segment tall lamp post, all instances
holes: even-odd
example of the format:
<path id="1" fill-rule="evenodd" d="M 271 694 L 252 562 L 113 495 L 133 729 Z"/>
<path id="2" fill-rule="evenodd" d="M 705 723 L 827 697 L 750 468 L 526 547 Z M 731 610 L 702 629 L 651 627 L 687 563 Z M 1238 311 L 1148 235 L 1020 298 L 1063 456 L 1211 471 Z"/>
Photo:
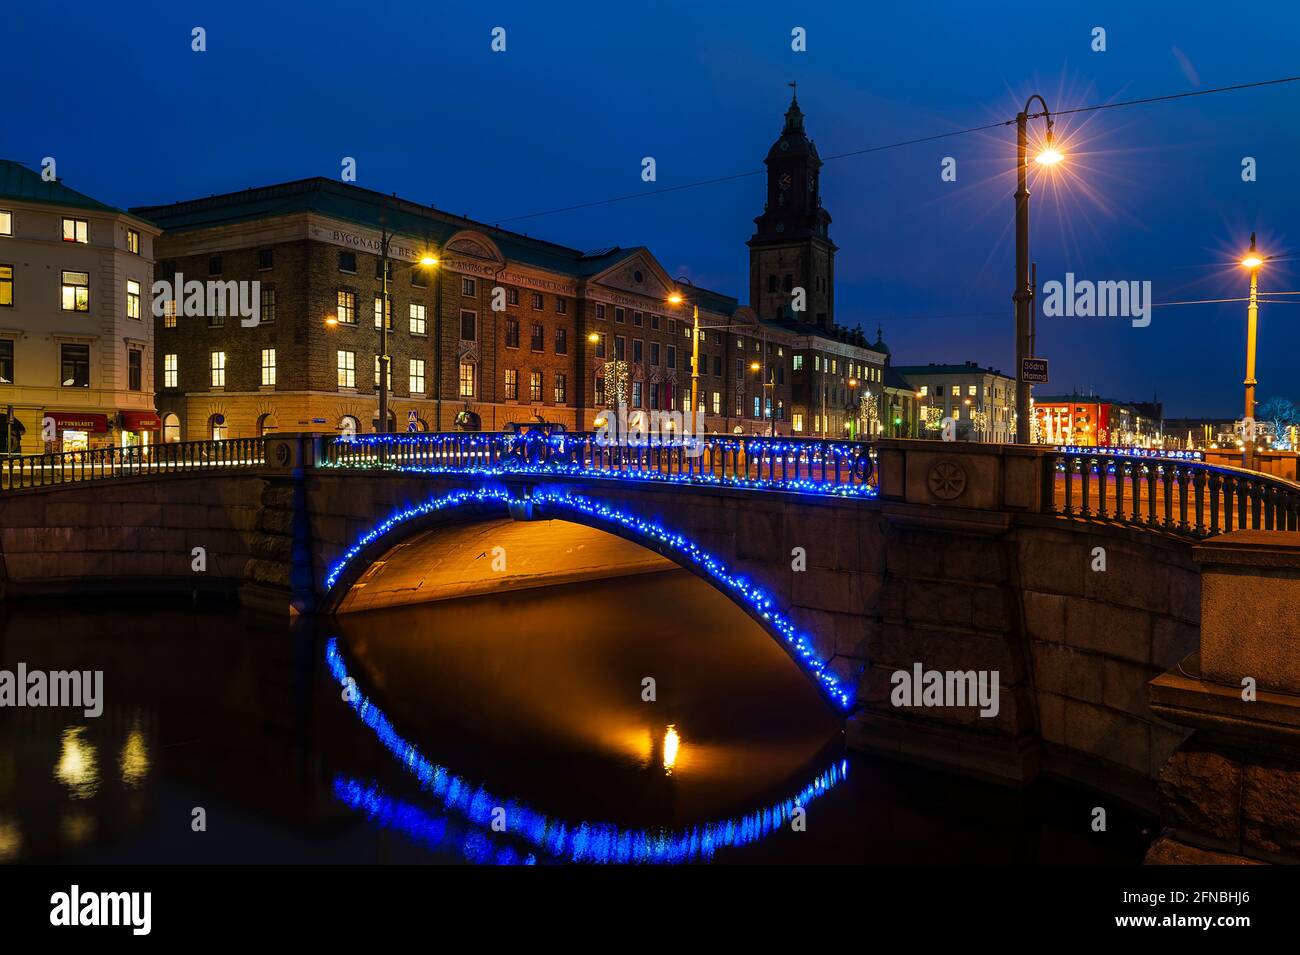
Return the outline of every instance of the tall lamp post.
<path id="1" fill-rule="evenodd" d="M 698 402 L 700 321 L 698 302 L 692 294 L 692 345 L 691 408 L 690 429 L 694 434 Z M 760 392 L 760 414 L 765 420 L 770 418 L 767 407 L 766 387 L 775 388 L 775 380 L 771 379 L 766 361 L 768 343 L 765 331 L 760 325 L 752 329 L 760 344 L 762 362 L 752 361 L 749 365 L 750 371 L 759 372 L 763 380 Z M 737 323 L 709 325 L 710 330 L 721 332 L 737 330 L 751 331 L 751 325 Z M 680 306 L 688 299 L 678 286 L 667 297 L 667 302 L 674 306 Z M 679 277 L 676 282 L 688 285 L 694 285 L 687 278 Z M 774 421 L 768 424 L 768 434 L 775 433 Z"/>
<path id="2" fill-rule="evenodd" d="M 1255 411 L 1257 326 L 1258 316 L 1257 283 L 1258 269 L 1268 258 L 1259 255 L 1256 248 L 1256 236 L 1252 231 L 1250 248 L 1239 264 L 1250 270 L 1250 287 L 1248 303 L 1248 324 L 1247 333 L 1243 431 L 1247 430 L 1247 421 L 1253 421 Z M 1243 435 L 1243 457 L 1242 466 L 1247 469 L 1254 469 L 1255 447 L 1255 436 L 1252 429 Z"/>
<path id="3" fill-rule="evenodd" d="M 697 433 L 696 420 L 698 408 L 699 358 L 699 336 L 700 330 L 698 301 L 691 295 L 692 315 L 692 339 L 690 417 L 688 424 L 689 432 L 692 436 Z M 678 277 L 676 281 L 679 287 L 668 295 L 668 302 L 676 307 L 686 301 L 686 296 L 680 291 L 680 285 L 685 284 L 693 287 L 693 283 L 684 277 Z"/>
<path id="4" fill-rule="evenodd" d="M 858 440 L 858 427 L 859 409 L 857 392 L 857 388 L 859 383 L 856 378 L 850 377 L 846 383 L 849 390 L 849 399 L 848 406 L 852 413 L 849 418 L 850 425 L 849 429 L 850 433 L 850 440 L 854 441 Z M 871 397 L 868 391 L 867 397 Z"/>
<path id="5" fill-rule="evenodd" d="M 1030 435 L 1028 413 L 1031 386 L 1024 378 L 1023 359 L 1032 355 L 1031 337 L 1032 333 L 1031 310 L 1034 294 L 1029 273 L 1029 191 L 1027 185 L 1028 119 L 1038 116 L 1046 117 L 1047 132 L 1045 148 L 1034 158 L 1039 165 L 1050 166 L 1060 162 L 1064 156 L 1053 147 L 1052 131 L 1053 121 L 1045 100 L 1038 94 L 1034 94 L 1027 101 L 1023 110 L 1016 116 L 1017 134 L 1017 190 L 1015 194 L 1016 222 L 1015 290 L 1013 295 L 1016 325 L 1016 406 L 1018 413 L 1016 427 L 1016 442 L 1028 445 Z M 1035 99 L 1042 105 L 1042 112 L 1030 115 L 1029 111 Z"/>
<path id="6" fill-rule="evenodd" d="M 389 416 L 389 379 L 391 375 L 391 357 L 389 353 L 389 248 L 393 236 L 383 224 L 381 234 L 381 269 L 382 287 L 380 313 L 379 398 L 379 420 L 377 433 L 387 433 Z M 426 253 L 419 261 L 408 265 L 429 268 L 439 265 L 439 258 Z M 326 324 L 331 327 L 337 327 L 338 318 L 327 319 Z M 440 429 L 440 407 L 439 403 L 439 420 L 435 430 Z"/>

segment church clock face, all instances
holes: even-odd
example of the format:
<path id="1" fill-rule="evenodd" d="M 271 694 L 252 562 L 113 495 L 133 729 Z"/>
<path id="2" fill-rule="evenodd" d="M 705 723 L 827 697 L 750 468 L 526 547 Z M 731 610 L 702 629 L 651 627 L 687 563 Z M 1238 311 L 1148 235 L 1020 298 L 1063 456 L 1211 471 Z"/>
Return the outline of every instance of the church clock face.
<path id="1" fill-rule="evenodd" d="M 785 190 L 789 188 L 792 182 L 792 178 L 790 172 L 785 172 L 779 178 L 778 183 L 780 190 Z"/>

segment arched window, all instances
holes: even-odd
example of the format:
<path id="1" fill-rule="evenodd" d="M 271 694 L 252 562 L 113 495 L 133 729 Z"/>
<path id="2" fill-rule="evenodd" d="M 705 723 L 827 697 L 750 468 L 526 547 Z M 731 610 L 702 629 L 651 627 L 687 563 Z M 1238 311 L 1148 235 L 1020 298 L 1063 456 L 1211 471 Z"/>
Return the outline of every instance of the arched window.
<path id="1" fill-rule="evenodd" d="M 178 416 L 174 413 L 168 413 L 163 420 L 163 432 L 164 442 L 169 443 L 176 443 L 181 441 L 181 426 Z"/>
<path id="2" fill-rule="evenodd" d="M 274 414 L 267 413 L 260 416 L 257 421 L 258 435 L 263 436 L 274 432 L 278 430 L 278 423 Z"/>
<path id="3" fill-rule="evenodd" d="M 208 420 L 208 432 L 212 440 L 216 441 L 225 440 L 228 436 L 228 427 L 224 415 L 220 414 L 212 414 Z"/>

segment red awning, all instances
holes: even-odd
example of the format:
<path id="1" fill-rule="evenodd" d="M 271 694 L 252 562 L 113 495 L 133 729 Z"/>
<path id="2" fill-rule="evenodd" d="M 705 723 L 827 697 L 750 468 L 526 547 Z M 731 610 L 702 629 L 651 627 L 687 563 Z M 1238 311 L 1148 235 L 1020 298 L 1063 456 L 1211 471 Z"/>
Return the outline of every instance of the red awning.
<path id="1" fill-rule="evenodd" d="M 84 431 L 96 433 L 108 433 L 109 427 L 107 414 L 97 413 L 73 413 L 47 412 L 44 417 L 52 419 L 58 431 L 67 430 Z"/>
<path id="2" fill-rule="evenodd" d="M 158 431 L 162 425 L 158 416 L 152 412 L 128 411 L 121 411 L 123 431 Z"/>

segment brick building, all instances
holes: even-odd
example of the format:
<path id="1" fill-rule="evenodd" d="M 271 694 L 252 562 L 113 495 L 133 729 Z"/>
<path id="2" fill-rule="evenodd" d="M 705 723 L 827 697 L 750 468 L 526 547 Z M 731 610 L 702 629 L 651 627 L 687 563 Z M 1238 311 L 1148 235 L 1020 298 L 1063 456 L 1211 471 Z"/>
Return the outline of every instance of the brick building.
<path id="1" fill-rule="evenodd" d="M 157 400 L 168 440 L 247 436 L 278 430 L 370 431 L 378 427 L 382 237 L 389 233 L 390 430 L 499 430 L 514 422 L 544 420 L 582 431 L 594 427 L 599 413 L 624 401 L 630 412 L 689 408 L 692 306 L 699 305 L 701 323 L 699 401 L 708 431 L 846 437 L 884 433 L 886 354 L 834 322 L 834 253 L 819 192 L 820 160 L 793 99 L 781 135 L 768 154 L 768 201 L 749 244 L 751 308 L 727 295 L 674 281 L 644 246 L 583 252 L 337 181 L 317 178 L 135 210 L 166 230 L 157 242 L 160 278 L 260 287 L 257 321 L 169 304 L 157 320 Z M 864 396 L 877 410 L 863 413 Z"/>

